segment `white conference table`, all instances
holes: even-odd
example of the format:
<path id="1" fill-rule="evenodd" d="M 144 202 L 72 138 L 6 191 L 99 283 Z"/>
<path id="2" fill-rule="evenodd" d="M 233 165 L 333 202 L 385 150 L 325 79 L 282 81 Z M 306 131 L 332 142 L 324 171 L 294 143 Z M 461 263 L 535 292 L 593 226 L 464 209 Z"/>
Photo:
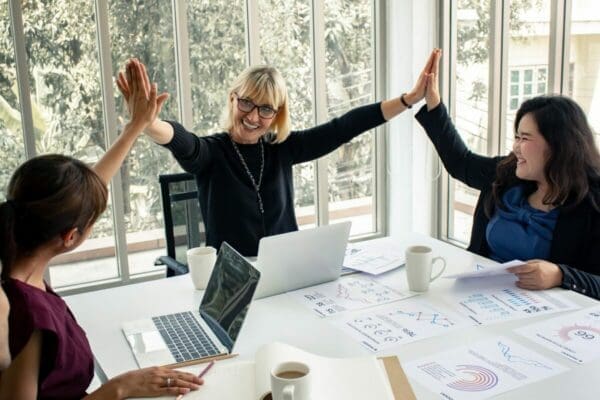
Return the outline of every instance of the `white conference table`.
<path id="1" fill-rule="evenodd" d="M 81 325 L 86 331 L 97 362 L 108 378 L 138 368 L 121 329 L 122 322 L 174 312 L 198 309 L 203 293 L 194 289 L 189 276 L 185 275 L 65 297 L 65 299 Z M 285 293 L 253 302 L 234 349 L 239 356 L 222 362 L 233 362 L 240 359 L 253 359 L 256 350 L 263 345 L 276 341 L 286 343 L 317 354 L 330 357 L 349 357 L 374 355 L 358 343 L 315 313 Z M 557 316 L 558 313 L 489 325 L 457 329 L 445 335 L 425 339 L 384 351 L 377 355 L 397 355 L 402 363 L 438 353 L 496 335 L 504 335 L 568 368 L 568 372 L 498 395 L 495 399 L 600 399 L 600 359 L 582 365 L 578 365 L 512 332 L 517 327 Z M 418 234 L 411 234 L 393 239 L 401 250 L 410 245 L 421 244 L 433 247 L 435 255 L 442 255 L 447 261 L 446 274 L 468 270 L 476 262 L 486 261 L 486 259 L 444 242 Z M 434 304 L 439 304 L 454 284 L 454 280 L 441 278 L 432 283 L 428 292 L 420 295 Z M 406 289 L 406 280 L 404 267 L 383 275 L 381 281 L 394 287 Z M 598 305 L 597 301 L 570 291 L 552 289 L 562 292 L 572 301 L 584 307 Z M 435 399 L 440 397 L 415 381 L 410 380 L 418 399 Z"/>

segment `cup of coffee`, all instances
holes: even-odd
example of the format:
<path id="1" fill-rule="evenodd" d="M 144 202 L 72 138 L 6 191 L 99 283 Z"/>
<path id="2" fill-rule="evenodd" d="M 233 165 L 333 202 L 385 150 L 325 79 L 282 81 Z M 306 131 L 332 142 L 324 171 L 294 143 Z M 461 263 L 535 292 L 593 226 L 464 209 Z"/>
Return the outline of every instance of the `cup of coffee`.
<path id="1" fill-rule="evenodd" d="M 311 378 L 309 365 L 301 362 L 284 362 L 274 367 L 271 371 L 271 388 L 273 400 L 310 400 Z"/>
<path id="2" fill-rule="evenodd" d="M 406 259 L 406 272 L 408 281 L 409 289 L 416 292 L 424 292 L 428 290 L 430 283 L 441 276 L 446 266 L 446 262 L 444 258 L 440 257 L 432 257 L 432 249 L 429 247 L 420 245 L 418 246 L 412 246 L 406 249 L 405 253 Z M 441 269 L 436 275 L 432 277 L 432 267 L 437 261 L 441 261 Z"/>
<path id="3" fill-rule="evenodd" d="M 195 288 L 199 290 L 204 290 L 208 284 L 216 259 L 216 249 L 207 245 L 206 247 L 198 247 L 187 250 L 187 258 L 189 271 Z"/>

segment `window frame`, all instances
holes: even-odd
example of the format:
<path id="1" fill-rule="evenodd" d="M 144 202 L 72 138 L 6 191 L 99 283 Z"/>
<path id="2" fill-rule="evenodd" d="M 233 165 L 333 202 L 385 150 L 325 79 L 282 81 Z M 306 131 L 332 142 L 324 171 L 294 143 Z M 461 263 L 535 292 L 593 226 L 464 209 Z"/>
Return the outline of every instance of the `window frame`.
<path id="1" fill-rule="evenodd" d="M 98 289 L 118 286 L 163 277 L 164 273 L 155 271 L 132 275 L 129 269 L 129 262 L 121 171 L 111 180 L 110 193 L 113 210 L 113 231 L 118 272 L 118 278 L 90 282 L 57 288 L 58 293 L 68 295 Z M 101 0 L 95 0 L 94 4 L 101 79 L 103 121 L 107 147 L 118 137 L 117 114 L 114 93 L 108 2 Z M 13 35 L 24 141 L 26 159 L 36 156 L 35 141 L 33 134 L 33 120 L 21 2 L 17 0 L 9 0 L 10 15 Z M 180 119 L 184 125 L 192 126 L 192 99 L 190 81 L 181 77 L 189 76 L 190 66 L 187 15 L 187 4 L 185 0 L 172 0 L 177 87 L 177 97 Z M 325 73 L 325 22 L 323 16 L 323 3 L 319 0 L 309 0 L 312 12 L 311 23 L 312 73 L 314 82 L 313 101 L 315 109 L 315 124 L 327 121 Z M 373 160 L 374 166 L 373 191 L 373 222 L 374 232 L 351 237 L 353 241 L 383 236 L 387 233 L 385 160 L 386 150 L 385 135 L 387 128 L 379 126 L 373 136 Z M 372 50 L 373 64 L 374 98 L 381 99 L 385 92 L 383 67 L 385 63 L 385 0 L 371 0 L 373 16 L 373 46 Z M 328 225 L 329 215 L 327 156 L 315 161 L 315 205 L 317 225 Z M 259 21 L 258 0 L 245 0 L 246 34 L 246 56 L 248 65 L 258 62 L 260 58 Z M 46 271 L 45 279 L 51 285 L 50 267 Z"/>
<path id="2" fill-rule="evenodd" d="M 488 155 L 504 154 L 507 138 L 507 113 L 516 111 L 509 108 L 508 100 L 512 98 L 510 91 L 511 87 L 511 78 L 508 68 L 508 52 L 510 21 L 510 0 L 490 0 L 490 25 L 489 74 L 488 85 L 489 89 L 488 106 Z M 569 81 L 569 49 L 572 0 L 550 0 L 550 19 L 548 65 L 546 72 L 546 93 L 567 93 Z M 438 39 L 446 55 L 450 55 L 442 62 L 441 87 L 442 98 L 448 99 L 447 104 L 451 116 L 455 117 L 456 91 L 456 70 L 451 67 L 455 64 L 457 47 L 456 30 L 457 1 L 440 0 L 439 19 L 444 22 Z M 444 170 L 438 186 L 438 210 L 440 217 L 438 221 L 438 232 L 441 239 L 465 248 L 469 244 L 451 235 L 454 230 L 453 224 L 454 182 L 448 173 Z M 532 67 L 536 76 L 538 65 Z M 532 84 L 538 85 L 534 76 Z M 522 81 L 520 76 L 519 81 L 520 89 Z M 523 98 L 519 92 L 519 99 Z"/>

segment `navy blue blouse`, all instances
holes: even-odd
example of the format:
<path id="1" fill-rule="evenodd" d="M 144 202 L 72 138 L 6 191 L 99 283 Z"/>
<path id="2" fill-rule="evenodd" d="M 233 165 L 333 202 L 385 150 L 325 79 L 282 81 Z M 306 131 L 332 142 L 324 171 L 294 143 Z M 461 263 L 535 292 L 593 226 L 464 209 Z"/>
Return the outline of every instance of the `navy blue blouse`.
<path id="1" fill-rule="evenodd" d="M 552 239 L 559 213 L 558 207 L 548 212 L 536 209 L 530 206 L 526 197 L 523 192 L 523 187 L 519 185 L 508 190 L 503 196 L 504 209 L 498 208 L 488 224 L 486 230 L 486 236 L 490 249 L 490 258 L 500 262 L 505 262 L 515 259 L 519 259 L 524 261 L 532 259 L 549 259 Z"/>

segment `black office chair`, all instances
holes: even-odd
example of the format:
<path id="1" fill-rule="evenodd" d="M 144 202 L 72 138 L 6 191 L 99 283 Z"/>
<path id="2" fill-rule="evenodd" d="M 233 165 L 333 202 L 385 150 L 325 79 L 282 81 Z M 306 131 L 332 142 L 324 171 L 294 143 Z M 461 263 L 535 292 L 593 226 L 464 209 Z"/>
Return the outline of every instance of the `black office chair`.
<path id="1" fill-rule="evenodd" d="M 199 205 L 197 188 L 194 175 L 187 173 L 169 174 L 159 175 L 159 181 L 161 189 L 161 197 L 163 212 L 167 255 L 160 257 L 155 261 L 155 265 L 165 265 L 167 269 L 167 277 L 184 274 L 189 271 L 186 256 L 186 250 L 203 244 L 205 240 L 204 226 L 202 220 Z"/>

